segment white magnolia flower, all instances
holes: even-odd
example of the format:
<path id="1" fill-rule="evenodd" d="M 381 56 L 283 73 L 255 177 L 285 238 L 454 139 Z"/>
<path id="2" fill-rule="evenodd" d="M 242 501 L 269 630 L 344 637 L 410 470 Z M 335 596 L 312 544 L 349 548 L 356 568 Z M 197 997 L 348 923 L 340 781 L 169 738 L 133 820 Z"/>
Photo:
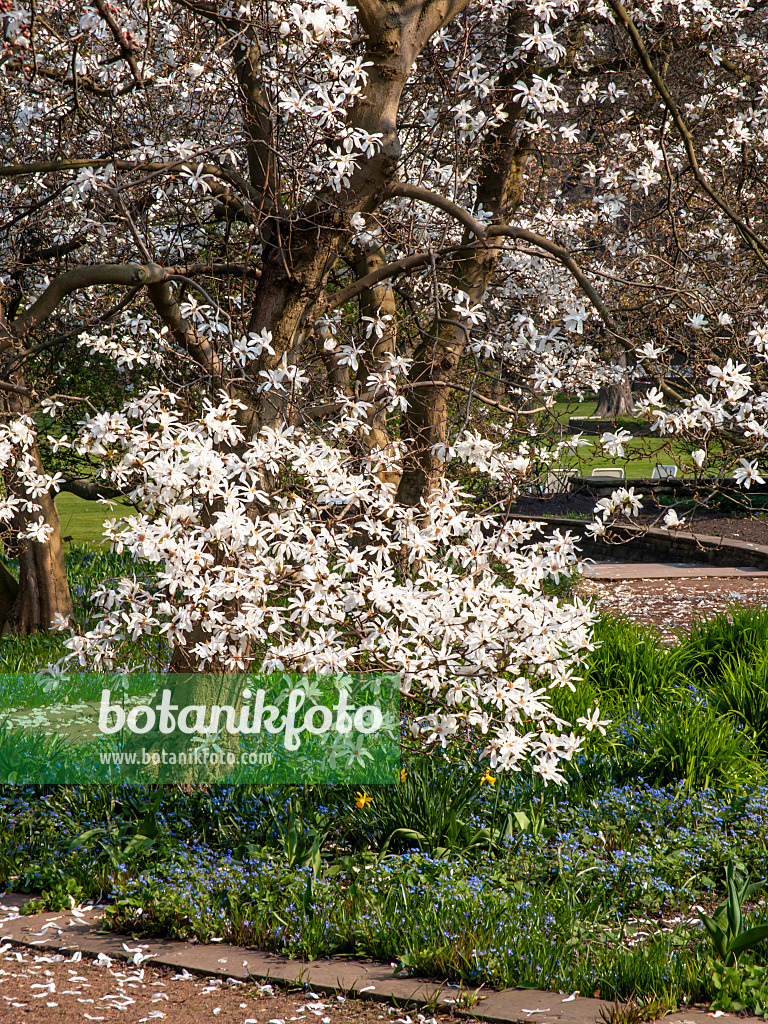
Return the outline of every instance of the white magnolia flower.
<path id="1" fill-rule="evenodd" d="M 686 323 L 695 330 L 706 330 L 709 326 L 709 322 L 704 314 L 698 313 L 687 316 Z"/>
<path id="2" fill-rule="evenodd" d="M 605 452 L 611 456 L 621 458 L 625 457 L 625 452 L 624 445 L 627 441 L 631 440 L 633 436 L 631 432 L 624 429 L 621 429 L 614 433 L 608 432 L 603 433 L 600 438 L 601 444 Z"/>
<path id="3" fill-rule="evenodd" d="M 663 517 L 663 529 L 677 529 L 685 525 L 685 518 L 679 518 L 674 509 L 669 509 Z"/>
<path id="4" fill-rule="evenodd" d="M 739 460 L 740 466 L 735 471 L 734 476 L 738 485 L 743 487 L 748 490 L 752 483 L 760 484 L 764 484 L 766 480 L 758 473 L 758 465 L 756 460 L 750 461 L 742 458 Z"/>

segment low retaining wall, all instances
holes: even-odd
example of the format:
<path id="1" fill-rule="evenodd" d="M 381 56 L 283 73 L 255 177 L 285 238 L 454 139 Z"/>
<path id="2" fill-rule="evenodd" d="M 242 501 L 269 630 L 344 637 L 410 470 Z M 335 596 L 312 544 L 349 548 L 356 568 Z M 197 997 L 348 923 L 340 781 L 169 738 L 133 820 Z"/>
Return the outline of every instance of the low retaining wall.
<path id="1" fill-rule="evenodd" d="M 645 528 L 629 524 L 618 527 L 613 533 L 624 542 L 615 544 L 594 539 L 585 532 L 589 521 L 572 519 L 567 517 L 529 517 L 525 517 L 563 531 L 567 530 L 579 537 L 579 545 L 582 556 L 596 560 L 617 559 L 640 562 L 702 562 L 721 567 L 747 567 L 768 569 L 768 546 L 716 536 L 697 534 L 685 529 L 669 531 L 657 528 Z"/>

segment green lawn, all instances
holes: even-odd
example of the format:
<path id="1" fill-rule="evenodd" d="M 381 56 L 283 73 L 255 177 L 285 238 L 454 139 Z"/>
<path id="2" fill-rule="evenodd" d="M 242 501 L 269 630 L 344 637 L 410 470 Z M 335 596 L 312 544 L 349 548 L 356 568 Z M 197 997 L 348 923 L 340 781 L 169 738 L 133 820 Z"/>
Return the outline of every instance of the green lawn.
<path id="1" fill-rule="evenodd" d="M 110 505 L 103 505 L 96 501 L 87 501 L 69 493 L 59 493 L 55 500 L 61 524 L 62 538 L 71 538 L 72 545 L 95 547 L 103 544 L 103 522 L 122 514 L 130 507 L 121 502 L 115 502 Z"/>
<path id="2" fill-rule="evenodd" d="M 659 437 L 643 437 L 633 439 L 624 445 L 626 456 L 622 458 L 610 456 L 601 451 L 596 438 L 592 439 L 592 447 L 583 447 L 579 457 L 563 458 L 561 464 L 564 469 L 576 469 L 581 475 L 589 475 L 593 468 L 608 466 L 624 467 L 627 478 L 649 478 L 655 465 L 680 465 L 678 472 L 678 479 L 685 474 L 691 463 L 690 457 L 684 447 Z"/>

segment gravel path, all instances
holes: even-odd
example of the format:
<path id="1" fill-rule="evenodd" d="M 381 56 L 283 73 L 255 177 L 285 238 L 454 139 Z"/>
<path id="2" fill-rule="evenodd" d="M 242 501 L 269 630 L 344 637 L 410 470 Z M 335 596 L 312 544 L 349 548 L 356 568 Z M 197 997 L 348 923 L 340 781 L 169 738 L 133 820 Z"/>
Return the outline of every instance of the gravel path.
<path id="1" fill-rule="evenodd" d="M 213 1024 L 375 1024 L 384 1020 L 397 1024 L 436 1024 L 433 1018 L 414 1011 L 404 1012 L 391 1007 L 344 998 L 340 995 L 319 997 L 309 992 L 287 993 L 272 985 L 206 978 L 153 967 L 149 961 L 137 966 L 103 956 L 98 962 L 76 953 L 67 959 L 60 954 L 35 952 L 3 942 L 0 946 L 0 1020 L 5 1024 L 81 1024 L 88 1022 L 131 1024 L 198 1024 L 209 1020 Z"/>
<path id="2" fill-rule="evenodd" d="M 768 578 L 707 577 L 696 579 L 687 578 L 615 581 L 584 580 L 580 590 L 584 596 L 594 597 L 597 607 L 606 612 L 623 615 L 636 622 L 657 627 L 665 644 L 677 642 L 677 632 L 689 628 L 694 617 L 710 617 L 727 610 L 729 603 L 737 602 L 743 605 L 768 605 Z"/>

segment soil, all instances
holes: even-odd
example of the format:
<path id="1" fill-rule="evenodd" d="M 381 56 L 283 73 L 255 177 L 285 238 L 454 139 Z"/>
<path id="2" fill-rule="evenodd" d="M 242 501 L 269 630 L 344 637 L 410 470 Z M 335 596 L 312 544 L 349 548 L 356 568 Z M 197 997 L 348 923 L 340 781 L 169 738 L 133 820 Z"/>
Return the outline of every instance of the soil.
<path id="1" fill-rule="evenodd" d="M 768 513 L 764 512 L 726 514 L 716 510 L 697 509 L 692 511 L 679 511 L 679 516 L 685 515 L 686 523 L 697 533 L 740 540 L 752 543 L 768 545 Z M 595 499 L 583 494 L 554 495 L 548 498 L 520 497 L 510 510 L 512 515 L 522 518 L 533 518 L 537 516 L 570 516 L 590 518 L 595 504 Z M 659 525 L 666 509 L 647 501 L 640 515 L 631 521 L 641 525 Z"/>
<path id="2" fill-rule="evenodd" d="M 71 959 L 55 953 L 40 954 L 5 943 L 0 948 L 0 1019 L 6 1024 L 82 1024 L 91 1021 L 126 1024 L 197 1024 L 203 1020 L 223 1024 L 284 1024 L 301 1021 L 305 1024 L 376 1024 L 381 1021 L 435 1024 L 433 1018 L 411 1010 L 408 1014 L 379 1004 L 335 996 L 314 997 L 310 991 L 290 993 L 272 986 L 206 978 L 143 964 L 139 967 L 105 957 L 101 963 L 75 953 Z"/>

